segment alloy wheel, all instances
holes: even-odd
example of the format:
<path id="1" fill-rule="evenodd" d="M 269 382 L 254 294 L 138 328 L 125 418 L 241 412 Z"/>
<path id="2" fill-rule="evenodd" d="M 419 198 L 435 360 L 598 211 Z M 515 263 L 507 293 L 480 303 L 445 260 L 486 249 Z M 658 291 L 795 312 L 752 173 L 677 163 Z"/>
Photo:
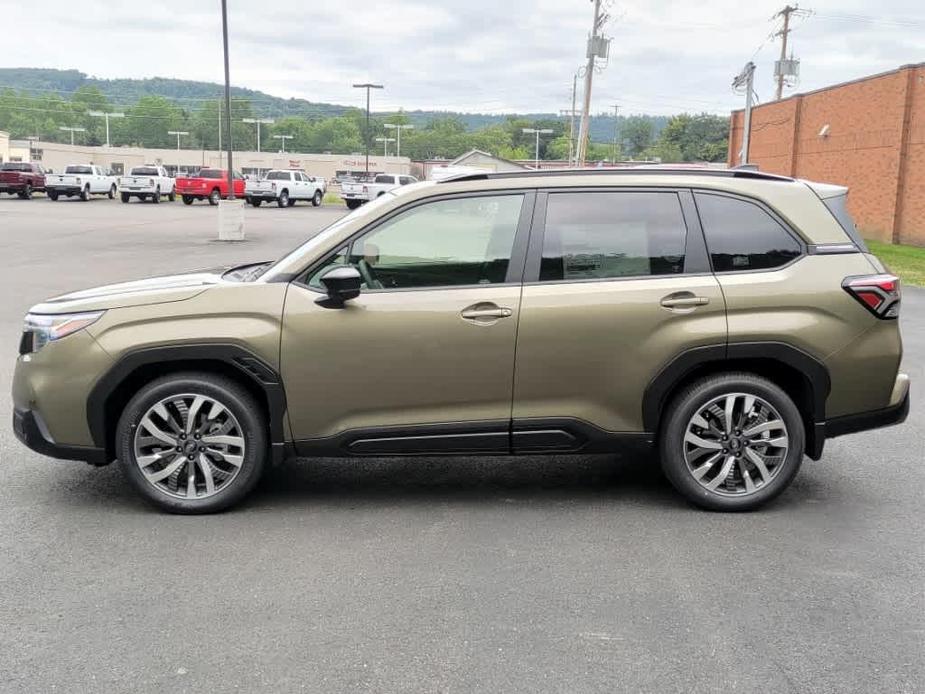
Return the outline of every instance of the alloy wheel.
<path id="1" fill-rule="evenodd" d="M 750 495 L 763 488 L 775 478 L 782 468 L 789 451 L 789 439 L 786 425 L 778 412 L 769 402 L 755 395 L 744 393 L 728 393 L 712 399 L 693 413 L 686 427 L 683 446 L 685 462 L 690 473 L 701 486 L 716 494 L 731 496 Z"/>
<path id="2" fill-rule="evenodd" d="M 234 414 L 223 404 L 214 398 L 200 394 L 190 393 L 164 398 L 149 408 L 141 419 L 134 436 L 134 451 L 135 461 L 147 482 L 163 493 L 183 499 L 201 499 L 213 496 L 226 488 L 238 475 L 244 462 L 246 446 L 243 429 Z"/>

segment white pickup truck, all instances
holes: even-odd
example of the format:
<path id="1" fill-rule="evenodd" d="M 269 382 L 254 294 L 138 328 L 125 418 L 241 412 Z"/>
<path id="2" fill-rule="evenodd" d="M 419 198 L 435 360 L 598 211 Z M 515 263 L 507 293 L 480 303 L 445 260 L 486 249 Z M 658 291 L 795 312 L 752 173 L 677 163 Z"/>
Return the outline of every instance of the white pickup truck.
<path id="1" fill-rule="evenodd" d="M 344 182 L 341 187 L 341 195 L 349 209 L 355 209 L 365 203 L 398 187 L 418 182 L 416 178 L 410 175 L 392 174 L 377 174 L 372 181 Z"/>
<path id="2" fill-rule="evenodd" d="M 128 175 L 123 175 L 119 180 L 119 188 L 122 203 L 128 203 L 132 197 L 136 197 L 143 201 L 150 198 L 151 202 L 158 203 L 165 194 L 171 202 L 175 200 L 176 196 L 175 180 L 169 176 L 165 168 L 159 165 L 145 165 L 132 168 Z"/>
<path id="3" fill-rule="evenodd" d="M 50 200 L 55 201 L 61 196 L 71 197 L 79 196 L 82 201 L 88 201 L 92 195 L 108 195 L 109 199 L 114 199 L 117 189 L 116 178 L 102 167 L 90 164 L 80 165 L 68 165 L 62 174 L 46 174 L 46 195 Z"/>
<path id="4" fill-rule="evenodd" d="M 310 201 L 315 208 L 321 205 L 326 191 L 326 180 L 321 177 L 310 176 L 303 171 L 295 170 L 270 170 L 262 180 L 247 180 L 245 187 L 245 200 L 255 207 L 259 207 L 263 202 L 275 201 L 279 207 L 292 207 L 297 200 Z"/>

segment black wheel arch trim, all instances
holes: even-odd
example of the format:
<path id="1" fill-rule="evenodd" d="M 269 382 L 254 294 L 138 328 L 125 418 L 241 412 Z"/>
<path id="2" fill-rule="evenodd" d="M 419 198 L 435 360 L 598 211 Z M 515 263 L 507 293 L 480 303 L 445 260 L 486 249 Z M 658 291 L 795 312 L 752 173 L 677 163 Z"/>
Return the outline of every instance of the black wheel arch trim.
<path id="1" fill-rule="evenodd" d="M 773 340 L 700 346 L 683 351 L 666 364 L 647 386 L 643 399 L 643 424 L 647 431 L 658 431 L 662 409 L 666 405 L 668 396 L 681 381 L 702 366 L 742 359 L 758 359 L 780 363 L 797 371 L 804 376 L 809 384 L 811 392 L 810 410 L 806 430 L 806 453 L 817 460 L 821 455 L 826 434 L 825 421 L 825 406 L 831 387 L 831 380 L 828 370 L 820 360 L 795 346 Z"/>
<path id="2" fill-rule="evenodd" d="M 273 463 L 277 463 L 284 458 L 287 447 L 284 426 L 287 406 L 285 392 L 281 378 L 275 369 L 259 356 L 238 345 L 223 343 L 205 343 L 184 345 L 162 346 L 139 349 L 125 354 L 95 383 L 87 399 L 87 422 L 95 446 L 104 450 L 111 448 L 108 439 L 106 403 L 109 399 L 124 382 L 141 368 L 157 364 L 189 361 L 198 362 L 216 362 L 233 368 L 264 394 L 269 410 L 268 426 Z"/>

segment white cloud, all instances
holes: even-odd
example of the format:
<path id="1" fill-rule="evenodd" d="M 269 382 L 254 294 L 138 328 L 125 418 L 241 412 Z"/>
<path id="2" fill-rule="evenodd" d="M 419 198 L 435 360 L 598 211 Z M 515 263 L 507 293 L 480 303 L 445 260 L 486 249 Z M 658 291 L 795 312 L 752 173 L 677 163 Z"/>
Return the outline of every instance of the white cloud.
<path id="1" fill-rule="evenodd" d="M 418 108 L 491 112 L 557 111 L 570 105 L 572 75 L 582 62 L 592 5 L 588 0 L 353 0 L 336 3 L 277 0 L 265 6 L 250 0 L 230 0 L 232 82 L 279 96 L 358 105 L 363 97 L 349 85 L 369 79 L 386 83 L 387 90 L 375 95 L 376 109 Z M 612 4 L 607 32 L 613 37 L 610 65 L 594 79 L 594 110 L 619 102 L 625 112 L 673 113 L 680 110 L 726 112 L 741 102 L 728 88 L 732 76 L 755 55 L 759 95 L 766 100 L 772 94 L 772 69 L 779 45 L 766 39 L 776 26 L 770 20 L 782 0 L 760 0 L 745 5 L 741 0 L 628 0 Z M 175 77 L 219 82 L 223 79 L 219 3 L 196 0 L 160 0 L 156 14 L 125 3 L 84 0 L 76 13 L 72 0 L 49 0 L 37 3 L 11 3 L 3 10 L 7 32 L 0 46 L 0 66 L 74 68 L 99 77 Z M 812 5 L 817 15 L 797 20 L 792 46 L 802 63 L 801 90 L 808 90 L 923 60 L 921 40 L 925 19 L 919 1 L 820 0 Z"/>

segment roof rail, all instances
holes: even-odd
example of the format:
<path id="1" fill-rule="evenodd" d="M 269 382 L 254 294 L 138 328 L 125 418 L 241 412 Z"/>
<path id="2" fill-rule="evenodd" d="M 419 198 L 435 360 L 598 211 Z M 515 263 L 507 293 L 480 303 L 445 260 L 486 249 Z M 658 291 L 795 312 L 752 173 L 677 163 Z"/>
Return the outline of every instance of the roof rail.
<path id="1" fill-rule="evenodd" d="M 713 169 L 689 167 L 666 168 L 658 167 L 639 166 L 637 167 L 570 169 L 552 169 L 513 171 L 489 173 L 465 173 L 440 180 L 439 184 L 466 181 L 527 178 L 540 178 L 566 176 L 621 176 L 632 175 L 701 176 L 755 179 L 777 181 L 793 181 L 793 178 L 759 171 L 752 169 Z"/>

